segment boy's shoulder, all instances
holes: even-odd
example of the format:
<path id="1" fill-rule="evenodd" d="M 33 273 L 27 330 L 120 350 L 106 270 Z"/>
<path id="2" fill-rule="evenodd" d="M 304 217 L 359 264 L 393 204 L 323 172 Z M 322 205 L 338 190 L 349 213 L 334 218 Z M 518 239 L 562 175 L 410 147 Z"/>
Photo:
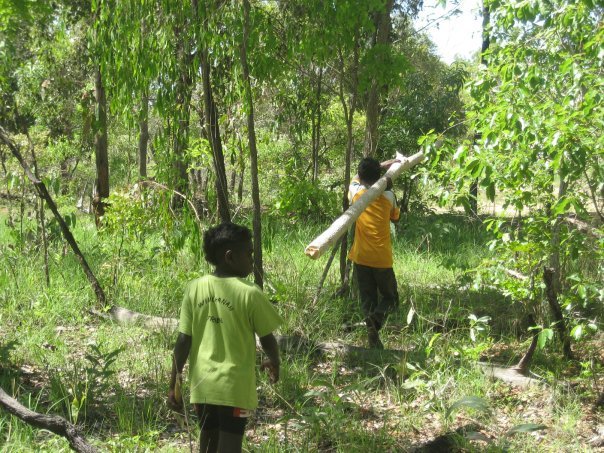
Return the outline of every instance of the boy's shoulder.
<path id="1" fill-rule="evenodd" d="M 210 285 L 221 283 L 236 287 L 240 290 L 243 291 L 263 292 L 261 288 L 253 282 L 243 278 L 235 277 L 219 277 L 209 274 L 207 274 L 196 278 L 188 282 L 187 287 L 193 287 L 201 285 Z"/>

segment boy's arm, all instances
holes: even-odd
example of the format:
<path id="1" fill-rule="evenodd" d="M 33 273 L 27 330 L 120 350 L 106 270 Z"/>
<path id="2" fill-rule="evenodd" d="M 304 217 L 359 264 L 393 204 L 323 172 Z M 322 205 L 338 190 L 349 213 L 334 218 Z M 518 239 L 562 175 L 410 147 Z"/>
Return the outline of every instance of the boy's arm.
<path id="1" fill-rule="evenodd" d="M 175 391 L 177 375 L 181 374 L 189 354 L 192 342 L 192 337 L 181 332 L 178 337 L 173 351 L 172 370 L 171 374 L 168 398 L 168 404 L 178 408 L 182 406 L 182 397 L 178 402 L 175 397 Z"/>
<path id="2" fill-rule="evenodd" d="M 262 369 L 267 369 L 272 383 L 275 383 L 279 380 L 280 364 L 279 348 L 276 340 L 273 334 L 271 333 L 265 336 L 259 338 L 262 347 L 264 351 L 268 356 L 268 360 L 262 363 Z"/>

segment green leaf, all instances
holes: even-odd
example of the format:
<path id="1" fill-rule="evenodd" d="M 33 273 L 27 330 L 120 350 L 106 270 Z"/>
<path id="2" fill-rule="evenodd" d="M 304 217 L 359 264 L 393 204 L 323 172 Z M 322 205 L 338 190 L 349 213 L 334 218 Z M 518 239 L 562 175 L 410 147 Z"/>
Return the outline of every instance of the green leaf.
<path id="1" fill-rule="evenodd" d="M 490 407 L 487 401 L 481 397 L 475 396 L 466 396 L 453 403 L 446 411 L 445 415 L 448 419 L 453 413 L 462 408 L 469 408 L 481 412 L 486 413 L 490 412 Z"/>
<path id="2" fill-rule="evenodd" d="M 537 431 L 547 429 L 547 426 L 540 424 L 526 423 L 528 424 L 522 424 L 516 425 L 506 432 L 505 437 L 507 437 L 517 433 L 525 433 Z"/>
<path id="3" fill-rule="evenodd" d="M 583 325 L 580 325 L 580 324 L 576 326 L 571 330 L 571 336 L 577 340 L 579 340 L 581 337 L 583 333 Z"/>
<path id="4" fill-rule="evenodd" d="M 543 348 L 549 339 L 550 341 L 553 337 L 553 330 L 549 328 L 545 328 L 539 333 L 538 338 L 538 347 L 539 349 L 543 349 Z"/>

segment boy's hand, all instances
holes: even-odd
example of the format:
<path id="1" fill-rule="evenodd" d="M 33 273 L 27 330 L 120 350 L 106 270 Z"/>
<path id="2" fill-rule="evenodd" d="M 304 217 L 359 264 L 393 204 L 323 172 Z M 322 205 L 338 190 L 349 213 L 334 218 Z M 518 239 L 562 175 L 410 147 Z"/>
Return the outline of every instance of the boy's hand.
<path id="1" fill-rule="evenodd" d="M 387 169 L 392 165 L 395 163 L 397 163 L 401 161 L 398 159 L 391 159 L 389 160 L 383 162 L 382 161 L 380 165 L 382 169 Z"/>
<path id="2" fill-rule="evenodd" d="M 280 366 L 278 363 L 276 364 L 269 359 L 267 359 L 262 362 L 260 369 L 263 371 L 266 370 L 269 375 L 270 382 L 274 384 L 279 381 Z"/>

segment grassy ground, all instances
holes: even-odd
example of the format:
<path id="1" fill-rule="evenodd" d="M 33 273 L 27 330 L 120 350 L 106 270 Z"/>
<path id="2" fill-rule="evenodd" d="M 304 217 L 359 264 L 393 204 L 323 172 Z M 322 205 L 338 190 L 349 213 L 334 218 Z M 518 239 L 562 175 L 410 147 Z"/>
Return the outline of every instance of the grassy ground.
<path id="1" fill-rule="evenodd" d="M 272 387 L 264 375 L 258 375 L 261 406 L 250 421 L 244 446 L 247 451 L 270 452 L 343 451 L 405 451 L 463 426 L 474 434 L 455 437 L 445 451 L 591 451 L 587 441 L 604 422 L 602 414 L 592 409 L 597 387 L 602 384 L 602 338 L 594 337 L 575 348 L 580 360 L 573 364 L 563 363 L 554 342 L 536 354 L 534 369 L 548 384 L 521 390 L 486 379 L 476 361 L 487 358 L 513 364 L 528 345 L 520 308 L 494 291 L 470 285 L 467 272 L 479 265 L 487 250 L 483 227 L 451 213 L 422 217 L 409 217 L 397 228 L 394 245 L 395 267 L 401 298 L 401 309 L 390 318 L 383 334 L 387 349 L 403 351 L 402 359 L 388 352 L 361 359 L 354 356 L 320 356 L 305 348 L 284 355 L 281 381 Z M 103 451 L 188 451 L 190 437 L 164 405 L 174 332 L 110 324 L 88 314 L 96 299 L 72 254 L 58 240 L 51 244 L 50 263 L 51 287 L 46 288 L 42 256 L 32 225 L 24 222 L 24 241 L 18 241 L 6 224 L 6 211 L 0 217 L 0 386 L 28 406 L 42 413 L 57 413 L 81 425 L 88 439 Z M 363 328 L 343 329 L 343 324 L 362 320 L 356 300 L 332 297 L 338 286 L 338 273 L 334 265 L 318 303 L 311 303 L 326 259 L 311 261 L 302 254 L 305 246 L 323 227 L 270 220 L 264 230 L 267 291 L 286 320 L 280 334 L 303 336 L 317 342 L 338 341 L 360 346 L 366 343 Z M 136 238 L 97 232 L 89 219 L 79 218 L 74 234 L 112 303 L 152 315 L 176 317 L 184 282 L 210 269 L 185 247 L 181 251 L 167 250 L 159 234 Z M 0 411 L 0 451 L 68 451 L 65 440 L 29 426 Z M 470 315 L 491 317 L 474 339 L 470 338 Z M 533 432 L 509 434 L 511 428 L 530 423 L 547 427 Z M 193 443 L 199 430 L 192 428 Z"/>

